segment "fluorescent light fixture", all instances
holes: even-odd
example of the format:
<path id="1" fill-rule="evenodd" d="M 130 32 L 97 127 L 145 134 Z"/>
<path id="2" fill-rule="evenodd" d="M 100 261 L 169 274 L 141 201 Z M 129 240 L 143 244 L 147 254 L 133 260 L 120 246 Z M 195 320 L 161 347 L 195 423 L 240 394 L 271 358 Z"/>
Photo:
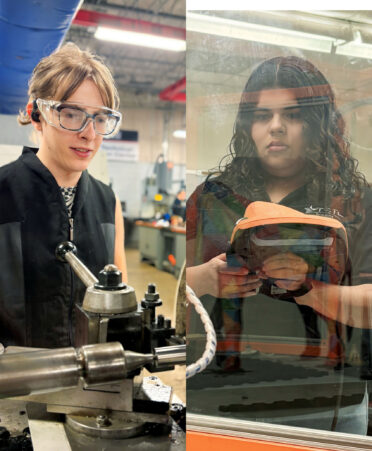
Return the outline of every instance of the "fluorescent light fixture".
<path id="1" fill-rule="evenodd" d="M 355 41 L 351 41 L 344 44 L 338 45 L 336 48 L 336 55 L 342 55 L 361 58 L 372 59 L 372 45 L 360 42 Z"/>
<path id="2" fill-rule="evenodd" d="M 191 31 L 210 34 L 227 37 L 244 40 L 260 42 L 268 44 L 283 46 L 293 47 L 305 50 L 309 50 L 327 53 L 331 53 L 332 45 L 336 43 L 336 39 L 331 37 L 278 28 L 262 25 L 254 24 L 202 14 L 194 13 L 188 13 L 186 23 L 187 31 Z"/>
<path id="3" fill-rule="evenodd" d="M 181 39 L 169 38 L 145 33 L 141 33 L 98 26 L 95 34 L 95 38 L 103 40 L 117 42 L 132 45 L 141 46 L 165 50 L 180 52 L 186 50 L 186 41 Z"/>
<path id="4" fill-rule="evenodd" d="M 260 10 L 293 10 L 295 9 L 293 0 L 282 0 L 279 2 L 273 2 L 273 0 L 261 0 L 255 9 L 247 5 L 247 0 L 230 0 L 227 2 L 212 0 L 186 0 L 186 8 L 188 11 L 195 10 L 201 11 L 202 10 L 238 10 L 246 11 L 250 9 Z M 355 2 L 351 5 L 348 3 L 342 1 L 340 6 L 340 0 L 327 0 L 326 4 L 327 10 L 339 10 L 340 8 L 344 10 L 351 9 L 364 9 L 365 2 L 359 2 L 359 6 L 355 6 Z M 325 6 L 324 0 L 312 0 L 311 5 L 311 10 L 324 10 Z"/>
<path id="5" fill-rule="evenodd" d="M 180 130 L 175 130 L 173 133 L 173 137 L 181 139 L 186 139 L 186 130 L 184 130 L 178 129 Z"/>

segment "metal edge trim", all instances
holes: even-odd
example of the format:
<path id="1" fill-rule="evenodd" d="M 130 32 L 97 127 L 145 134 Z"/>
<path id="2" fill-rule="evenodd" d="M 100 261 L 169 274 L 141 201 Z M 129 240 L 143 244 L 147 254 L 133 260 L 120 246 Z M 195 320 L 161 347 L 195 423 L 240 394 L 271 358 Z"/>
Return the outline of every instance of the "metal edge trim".
<path id="1" fill-rule="evenodd" d="M 303 428 L 242 420 L 187 413 L 187 431 L 210 433 L 221 435 L 261 440 L 302 446 L 321 447 L 327 446 L 328 449 L 337 450 L 353 451 L 372 450 L 372 437 L 365 437 L 358 435 Z"/>

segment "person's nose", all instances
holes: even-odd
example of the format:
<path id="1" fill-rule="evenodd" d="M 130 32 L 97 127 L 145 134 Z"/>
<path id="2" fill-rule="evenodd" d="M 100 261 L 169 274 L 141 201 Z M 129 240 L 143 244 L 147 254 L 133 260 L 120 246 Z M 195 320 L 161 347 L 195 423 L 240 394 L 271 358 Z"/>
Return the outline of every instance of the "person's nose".
<path id="1" fill-rule="evenodd" d="M 89 141 L 93 140 L 96 136 L 96 132 L 94 128 L 94 126 L 93 119 L 89 117 L 88 122 L 84 129 L 80 132 L 80 136 L 85 139 Z"/>
<path id="2" fill-rule="evenodd" d="M 271 120 L 270 125 L 270 129 L 271 133 L 283 133 L 285 130 L 285 126 L 283 118 L 281 114 L 279 113 L 274 113 Z"/>

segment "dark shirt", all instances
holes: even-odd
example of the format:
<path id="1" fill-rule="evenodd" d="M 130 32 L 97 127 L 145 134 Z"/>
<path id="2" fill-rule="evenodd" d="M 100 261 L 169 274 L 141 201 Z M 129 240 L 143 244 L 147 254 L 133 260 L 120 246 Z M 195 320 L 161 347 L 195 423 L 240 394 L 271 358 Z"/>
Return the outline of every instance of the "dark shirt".
<path id="1" fill-rule="evenodd" d="M 7 345 L 14 345 L 40 347 L 58 347 L 71 345 L 72 327 L 72 314 L 74 303 L 81 303 L 85 292 L 85 287 L 75 275 L 67 263 L 59 262 L 55 256 L 55 248 L 63 241 L 71 240 L 69 214 L 59 186 L 51 173 L 36 156 L 37 149 L 25 148 L 19 159 L 0 168 L 0 253 L 1 257 L 0 278 L 0 341 Z M 115 197 L 111 189 L 84 171 L 79 180 L 72 210 L 73 228 L 73 241 L 77 248 L 77 255 L 96 276 L 106 263 L 113 262 L 115 231 Z"/>
<path id="2" fill-rule="evenodd" d="M 355 355 L 362 359 L 369 353 L 369 337 L 366 350 L 362 345 L 364 331 L 346 326 L 322 316 L 309 307 L 299 306 L 293 300 L 281 301 L 262 294 L 242 299 L 216 299 L 208 294 L 200 299 L 209 312 L 218 335 L 217 356 L 207 370 L 191 379 L 187 389 L 206 386 L 222 387 L 239 384 L 239 374 L 242 381 L 252 381 L 251 387 L 259 401 L 268 402 L 263 393 L 260 399 L 260 388 L 256 385 L 270 373 L 288 380 L 312 376 L 308 367 L 304 370 L 301 358 L 314 358 L 309 360 L 323 366 L 326 361 L 332 367 L 345 364 L 349 365 Z M 188 266 L 203 264 L 228 249 L 230 236 L 237 220 L 243 217 L 250 200 L 233 191 L 217 180 L 212 179 L 199 186 L 188 200 L 187 215 Z M 363 201 L 353 214 L 341 208 L 325 208 L 322 203 L 312 204 L 309 200 L 306 186 L 302 186 L 281 200 L 280 204 L 308 214 L 320 214 L 334 217 L 343 223 L 348 233 L 350 269 L 343 280 L 344 284 L 353 285 L 372 282 L 372 234 L 371 219 L 372 198 L 369 189 L 364 194 Z M 365 386 L 360 380 L 361 367 L 356 364 L 352 378 L 356 382 L 354 398 L 343 397 L 341 405 L 361 402 Z M 341 393 L 339 372 L 329 394 L 328 403 L 323 404 L 323 408 L 331 409 L 337 395 L 336 387 Z M 214 401 L 205 405 L 192 397 L 190 406 L 198 412 L 212 413 Z M 189 337 L 197 337 L 202 328 L 196 314 L 191 313 Z M 284 390 L 282 402 L 295 401 L 298 387 L 296 383 Z M 263 369 L 272 356 L 277 363 L 283 353 L 286 361 L 291 363 L 291 369 L 280 369 L 279 364 Z M 199 342 L 190 338 L 188 352 L 190 359 L 202 351 Z M 244 411 L 244 401 L 241 406 L 236 406 L 235 416 L 246 418 L 257 417 L 257 412 Z M 303 413 L 316 406 L 311 394 L 308 398 Z M 275 410 L 279 419 L 285 410 L 283 405 L 284 410 Z M 261 200 L 270 202 L 266 194 Z M 244 350 L 252 347 L 254 351 L 250 353 Z M 288 370 L 288 378 L 283 374 Z"/>

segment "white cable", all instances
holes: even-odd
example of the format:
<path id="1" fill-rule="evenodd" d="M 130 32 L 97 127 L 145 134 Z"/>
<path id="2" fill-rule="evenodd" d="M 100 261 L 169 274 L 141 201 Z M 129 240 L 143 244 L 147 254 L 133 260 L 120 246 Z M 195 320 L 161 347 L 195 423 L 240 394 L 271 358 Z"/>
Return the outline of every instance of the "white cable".
<path id="1" fill-rule="evenodd" d="M 194 307 L 197 312 L 200 316 L 202 322 L 206 333 L 206 345 L 205 350 L 201 358 L 196 361 L 195 363 L 191 364 L 186 367 L 186 379 L 193 377 L 196 374 L 202 371 L 209 365 L 213 358 L 215 354 L 216 350 L 216 336 L 214 328 L 209 316 L 207 312 L 204 308 L 201 302 L 197 297 L 192 289 L 186 284 L 186 295 L 187 299 Z"/>

